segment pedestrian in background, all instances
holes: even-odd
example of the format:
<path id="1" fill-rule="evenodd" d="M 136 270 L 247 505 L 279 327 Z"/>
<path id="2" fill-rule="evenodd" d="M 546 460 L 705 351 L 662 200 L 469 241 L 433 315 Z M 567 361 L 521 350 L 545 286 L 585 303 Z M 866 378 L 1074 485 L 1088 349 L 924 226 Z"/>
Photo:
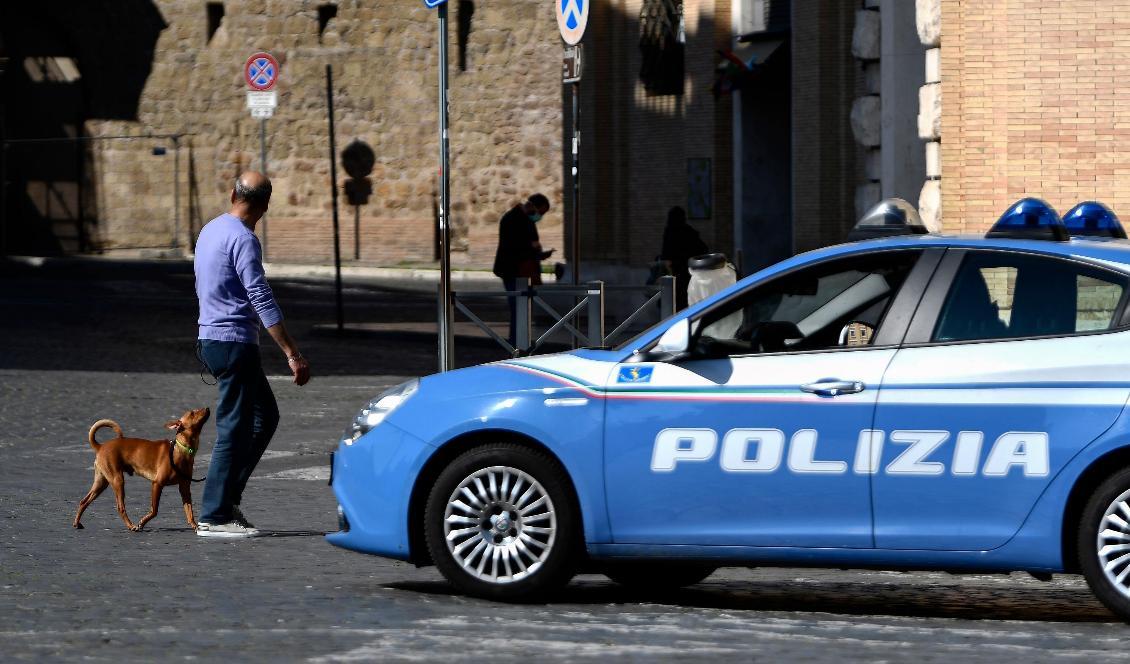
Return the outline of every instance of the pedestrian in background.
<path id="1" fill-rule="evenodd" d="M 239 176 L 231 194 L 231 210 L 205 224 L 196 243 L 194 267 L 199 308 L 198 348 L 201 359 L 220 386 L 216 410 L 217 439 L 214 446 L 203 495 L 202 513 L 197 532 L 198 536 L 225 537 L 247 537 L 259 534 L 241 511 L 241 498 L 248 480 L 272 438 L 279 421 L 278 406 L 262 367 L 259 347 L 260 321 L 285 355 L 296 384 L 302 386 L 309 380 L 309 366 L 289 333 L 263 271 L 261 245 L 253 230 L 267 210 L 272 190 L 271 182 L 261 173 L 248 172 Z"/>
<path id="2" fill-rule="evenodd" d="M 521 277 L 529 277 L 532 284 L 541 284 L 541 270 L 540 261 L 550 257 L 555 250 L 542 251 L 536 224 L 550 209 L 549 201 L 543 194 L 536 193 L 528 197 L 526 202 L 516 205 L 501 217 L 499 225 L 499 237 L 493 269 L 493 273 L 502 279 L 505 291 L 516 291 L 516 280 Z M 508 297 L 510 318 L 508 339 L 511 345 L 516 344 L 516 297 Z"/>
<path id="3" fill-rule="evenodd" d="M 707 253 L 708 249 L 697 231 L 687 223 L 686 214 L 683 208 L 675 206 L 669 209 L 662 242 L 661 259 L 668 262 L 671 272 L 676 277 L 676 309 L 681 310 L 687 307 L 687 290 L 690 279 L 688 259 Z"/>

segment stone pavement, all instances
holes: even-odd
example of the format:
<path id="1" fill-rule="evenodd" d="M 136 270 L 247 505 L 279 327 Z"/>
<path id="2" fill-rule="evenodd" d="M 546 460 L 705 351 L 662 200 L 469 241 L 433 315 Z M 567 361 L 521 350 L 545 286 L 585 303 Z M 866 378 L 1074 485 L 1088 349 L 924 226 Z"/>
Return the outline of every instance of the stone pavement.
<path id="1" fill-rule="evenodd" d="M 283 416 L 279 433 L 248 487 L 245 501 L 248 517 L 272 536 L 227 542 L 198 539 L 186 527 L 174 487 L 164 491 L 160 515 L 141 533 L 127 532 L 115 513 L 111 491 L 103 494 L 84 514 L 85 531 L 70 528 L 77 501 L 90 486 L 92 456 L 84 437 L 93 420 L 112 416 L 132 435 L 163 437 L 162 423 L 187 408 L 214 404 L 214 391 L 197 374 L 189 342 L 195 312 L 190 275 L 167 265 L 104 265 L 94 269 L 34 269 L 0 264 L 0 593 L 0 659 L 15 661 L 95 660 L 384 661 L 579 660 L 672 661 L 718 657 L 751 661 L 1130 661 L 1123 643 L 1128 630 L 1094 600 L 1079 576 L 1058 576 L 1049 584 L 1018 574 L 1003 576 L 804 570 L 722 570 L 697 586 L 668 594 L 626 591 L 598 575 L 581 576 L 557 596 L 530 607 L 498 604 L 457 596 L 435 571 L 344 551 L 326 544 L 320 535 L 335 528 L 334 498 L 325 483 L 329 451 L 357 408 L 368 398 L 404 377 L 432 370 L 433 342 L 417 336 L 308 337 L 309 327 L 332 319 L 332 296 L 325 283 L 276 282 L 280 302 L 314 367 L 315 377 L 304 389 L 289 383 L 275 350 L 263 347 Z M 425 322 L 435 309 L 429 298 L 368 286 L 350 287 L 350 317 L 369 322 Z M 128 511 L 136 519 L 148 508 L 148 482 L 131 477 L 126 482 Z M 490 347 L 467 348 L 464 359 L 492 359 Z M 215 435 L 210 425 L 202 445 L 205 456 Z M 206 456 L 197 465 L 197 477 L 206 471 Z"/>

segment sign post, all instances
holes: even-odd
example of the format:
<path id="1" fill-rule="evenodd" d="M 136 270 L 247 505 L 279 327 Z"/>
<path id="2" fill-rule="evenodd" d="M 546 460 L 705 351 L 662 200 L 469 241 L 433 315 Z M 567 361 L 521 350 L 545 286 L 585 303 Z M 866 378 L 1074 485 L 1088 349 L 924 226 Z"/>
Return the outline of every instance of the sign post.
<path id="1" fill-rule="evenodd" d="M 563 83 L 572 86 L 572 138 L 571 142 L 572 164 L 571 172 L 572 180 L 571 259 L 573 264 L 572 279 L 574 286 L 580 283 L 579 195 L 580 104 L 580 85 L 582 65 L 582 56 L 580 43 L 587 25 L 589 6 L 592 0 L 554 0 L 555 13 L 562 38 L 567 45 L 563 62 Z"/>
<path id="2" fill-rule="evenodd" d="M 343 331 L 343 313 L 340 244 L 338 206 L 338 196 L 336 180 L 336 155 L 334 121 L 333 94 L 333 81 L 332 68 L 330 64 L 326 64 L 325 68 L 326 76 L 326 91 L 328 115 L 329 148 L 330 164 L 333 231 L 334 239 L 334 249 L 336 309 L 337 327 L 339 334 Z"/>
<path id="3" fill-rule="evenodd" d="M 248 58 L 244 66 L 244 77 L 250 89 L 247 93 L 247 105 L 252 117 L 260 119 L 260 150 L 261 170 L 264 176 L 268 175 L 266 149 L 266 120 L 272 116 L 277 103 L 277 92 L 273 90 L 278 78 L 280 68 L 277 60 L 267 52 L 257 52 Z M 262 218 L 263 238 L 263 252 L 265 261 L 268 251 L 268 231 L 266 215 Z"/>
<path id="4" fill-rule="evenodd" d="M 453 342 L 453 315 L 450 276 L 450 195 L 448 124 L 448 56 L 447 52 L 448 40 L 447 18 L 448 14 L 446 0 L 424 0 L 425 7 L 438 9 L 438 99 L 440 159 L 440 176 L 438 217 L 440 238 L 440 278 L 438 288 L 438 349 L 439 371 L 443 372 L 454 368 L 452 352 Z"/>

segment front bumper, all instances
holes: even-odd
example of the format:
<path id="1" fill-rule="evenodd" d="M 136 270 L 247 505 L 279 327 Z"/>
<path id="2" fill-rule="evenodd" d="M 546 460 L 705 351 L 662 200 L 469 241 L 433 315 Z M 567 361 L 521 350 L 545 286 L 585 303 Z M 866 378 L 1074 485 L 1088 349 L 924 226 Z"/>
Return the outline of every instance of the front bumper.
<path id="1" fill-rule="evenodd" d="M 338 532 L 328 534 L 326 538 L 331 544 L 351 550 L 408 561 L 410 554 L 407 516 L 412 489 L 422 467 L 434 451 L 432 446 L 387 422 L 380 425 L 351 445 L 340 444 L 332 459 L 332 488 L 339 504 L 339 523 L 349 524 Z"/>

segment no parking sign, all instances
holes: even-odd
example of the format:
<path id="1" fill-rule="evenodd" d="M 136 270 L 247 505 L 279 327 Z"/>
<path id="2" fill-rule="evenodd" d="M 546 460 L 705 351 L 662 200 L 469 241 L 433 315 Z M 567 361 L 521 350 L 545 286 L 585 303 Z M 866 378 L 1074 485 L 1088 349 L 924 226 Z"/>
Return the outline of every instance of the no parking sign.
<path id="1" fill-rule="evenodd" d="M 259 52 L 251 56 L 247 61 L 244 68 L 245 80 L 252 89 L 258 91 L 270 90 L 278 80 L 279 70 L 279 64 L 273 56 L 265 52 Z"/>

